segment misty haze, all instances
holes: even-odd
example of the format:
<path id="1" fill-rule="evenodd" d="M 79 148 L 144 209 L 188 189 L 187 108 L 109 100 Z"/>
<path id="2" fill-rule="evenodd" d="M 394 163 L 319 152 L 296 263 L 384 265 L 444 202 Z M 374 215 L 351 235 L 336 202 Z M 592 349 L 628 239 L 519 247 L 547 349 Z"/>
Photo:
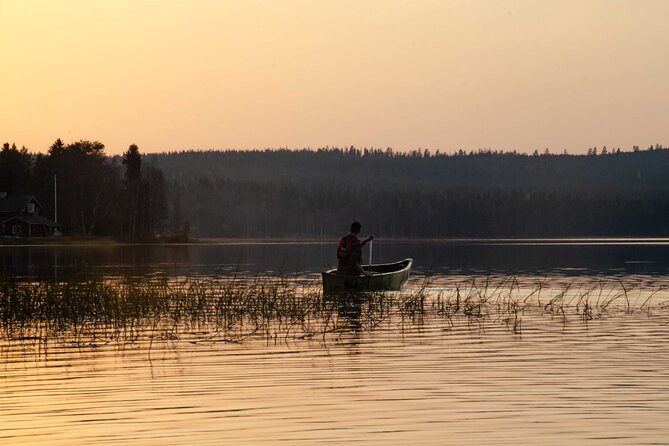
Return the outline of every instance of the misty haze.
<path id="1" fill-rule="evenodd" d="M 669 36 L 665 25 L 669 3 L 663 0 L 330 1 L 186 0 L 0 0 L 0 265 L 1 444 L 5 445 L 196 445 L 339 444 L 382 445 L 589 445 L 666 444 L 669 418 L 669 128 Z"/>

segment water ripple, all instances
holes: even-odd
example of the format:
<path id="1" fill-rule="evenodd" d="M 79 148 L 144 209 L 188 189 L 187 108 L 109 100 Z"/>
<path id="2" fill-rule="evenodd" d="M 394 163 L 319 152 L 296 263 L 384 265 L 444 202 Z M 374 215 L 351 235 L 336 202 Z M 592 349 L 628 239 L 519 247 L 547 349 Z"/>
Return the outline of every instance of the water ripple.
<path id="1" fill-rule="evenodd" d="M 42 357 L 20 342 L 4 343 L 0 403 L 0 440 L 5 444 L 203 444 L 328 444 L 350 442 L 358 444 L 565 444 L 659 444 L 669 439 L 669 349 L 665 341 L 669 330 L 643 314 L 629 314 L 585 323 L 528 315 L 520 336 L 501 324 L 474 324 L 462 317 L 449 326 L 437 318 L 403 331 L 395 325 L 326 343 L 305 340 L 286 343 L 251 340 L 242 345 L 153 342 L 150 355 L 146 341 L 122 350 L 111 344 L 94 348 L 52 348 Z"/>

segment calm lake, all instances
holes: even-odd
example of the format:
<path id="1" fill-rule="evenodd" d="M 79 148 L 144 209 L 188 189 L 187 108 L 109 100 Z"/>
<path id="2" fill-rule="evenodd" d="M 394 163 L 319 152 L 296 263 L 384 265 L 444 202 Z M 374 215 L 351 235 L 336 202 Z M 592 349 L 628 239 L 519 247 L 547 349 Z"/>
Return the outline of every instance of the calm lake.
<path id="1" fill-rule="evenodd" d="M 147 323 L 123 327 L 123 337 L 109 321 L 82 321 L 95 329 L 83 332 L 67 325 L 48 339 L 32 326 L 18 327 L 5 321 L 0 333 L 0 444 L 131 444 L 142 445 L 281 444 L 669 444 L 669 239 L 440 241 L 375 241 L 374 263 L 414 257 L 414 275 L 405 292 L 344 302 L 326 301 L 315 310 L 240 309 L 233 333 L 202 319 L 168 328 L 164 319 L 147 313 Z M 79 281 L 94 277 L 104 281 L 189 280 L 207 284 L 282 276 L 299 285 L 307 301 L 318 299 L 319 272 L 334 263 L 335 243 L 255 243 L 165 246 L 0 246 L 1 275 L 30 284 Z M 296 301 L 274 299 L 272 305 L 294 305 Z"/>

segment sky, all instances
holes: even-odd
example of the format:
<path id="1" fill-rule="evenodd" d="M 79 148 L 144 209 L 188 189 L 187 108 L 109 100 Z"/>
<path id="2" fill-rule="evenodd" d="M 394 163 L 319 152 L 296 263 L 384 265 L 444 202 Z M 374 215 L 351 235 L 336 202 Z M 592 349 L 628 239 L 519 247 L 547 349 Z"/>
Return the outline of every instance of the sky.
<path id="1" fill-rule="evenodd" d="M 385 0 L 235 0 L 0 0 L 0 139 L 43 152 L 58 137 L 67 142 L 82 139 L 102 140 L 110 154 L 118 154 L 134 142 L 144 151 L 346 146 L 451 151 L 485 149 L 583 153 L 591 146 L 628 149 L 633 145 L 669 144 L 669 1 L 663 0 Z"/>

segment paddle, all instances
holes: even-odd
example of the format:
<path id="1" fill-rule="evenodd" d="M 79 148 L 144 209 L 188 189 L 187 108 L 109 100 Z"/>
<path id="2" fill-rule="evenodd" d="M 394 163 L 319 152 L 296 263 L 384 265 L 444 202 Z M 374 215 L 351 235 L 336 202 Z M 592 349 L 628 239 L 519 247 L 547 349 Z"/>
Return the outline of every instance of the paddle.
<path id="1" fill-rule="evenodd" d="M 373 240 L 370 240 L 369 243 L 369 274 L 368 278 L 372 276 L 370 275 L 373 275 L 372 267 L 372 263 L 373 245 Z"/>
<path id="2" fill-rule="evenodd" d="M 372 263 L 373 245 L 373 240 L 370 240 L 369 243 L 369 260 L 370 270 L 371 268 Z"/>

